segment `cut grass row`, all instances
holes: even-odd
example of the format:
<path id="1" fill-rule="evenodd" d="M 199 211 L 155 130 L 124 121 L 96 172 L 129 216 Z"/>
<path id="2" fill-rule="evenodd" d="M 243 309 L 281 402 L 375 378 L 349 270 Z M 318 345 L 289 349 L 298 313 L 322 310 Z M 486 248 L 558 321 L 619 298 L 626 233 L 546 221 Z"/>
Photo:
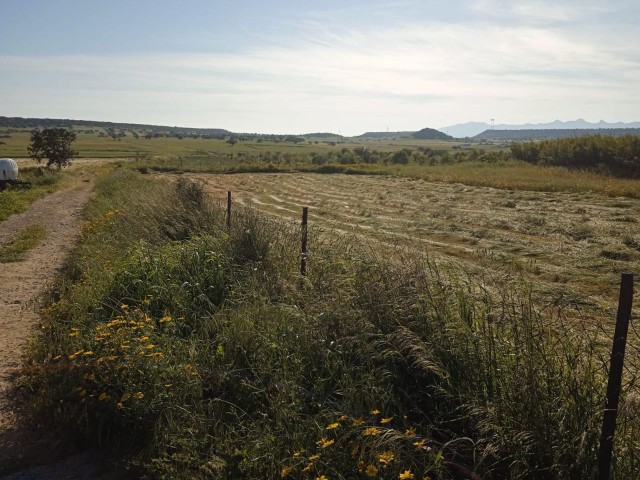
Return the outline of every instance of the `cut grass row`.
<path id="1" fill-rule="evenodd" d="M 42 333 L 32 345 L 30 365 L 23 380 L 36 420 L 52 422 L 69 437 L 108 446 L 153 478 L 366 478 L 370 476 L 444 479 L 448 478 L 587 479 L 594 473 L 602 407 L 604 366 L 595 329 L 566 321 L 563 305 L 538 305 L 526 285 L 506 277 L 497 298 L 477 279 L 440 268 L 423 258 L 373 250 L 352 242 L 310 232 L 311 249 L 309 275 L 302 280 L 298 273 L 299 228 L 295 225 L 268 221 L 249 211 L 235 213 L 230 231 L 225 228 L 223 209 L 208 202 L 200 186 L 182 180 L 171 184 L 121 169 L 98 183 L 96 197 L 91 201 L 82 238 L 44 314 Z M 617 478 L 638 478 L 639 417 L 629 392 L 625 390 L 614 467 Z"/>

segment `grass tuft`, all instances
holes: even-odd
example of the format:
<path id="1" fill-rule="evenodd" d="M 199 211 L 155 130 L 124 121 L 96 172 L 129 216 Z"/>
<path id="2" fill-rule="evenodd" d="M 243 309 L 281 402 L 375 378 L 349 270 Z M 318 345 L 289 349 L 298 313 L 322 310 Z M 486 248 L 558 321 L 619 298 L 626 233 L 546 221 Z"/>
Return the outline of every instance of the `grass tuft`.
<path id="1" fill-rule="evenodd" d="M 37 224 L 26 227 L 22 230 L 8 243 L 0 246 L 0 263 L 5 263 L 23 261 L 28 251 L 36 247 L 46 235 L 48 231 L 41 225 Z"/>

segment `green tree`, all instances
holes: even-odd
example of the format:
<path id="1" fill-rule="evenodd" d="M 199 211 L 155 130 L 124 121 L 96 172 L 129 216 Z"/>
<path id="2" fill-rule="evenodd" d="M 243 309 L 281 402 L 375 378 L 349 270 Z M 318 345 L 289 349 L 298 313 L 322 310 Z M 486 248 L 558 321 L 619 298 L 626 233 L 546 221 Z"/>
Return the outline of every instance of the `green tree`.
<path id="1" fill-rule="evenodd" d="M 76 133 L 72 131 L 62 128 L 48 128 L 41 131 L 33 131 L 28 149 L 29 155 L 39 163 L 47 158 L 47 166 L 56 165 L 59 171 L 64 166 L 70 165 L 72 159 L 78 156 L 78 152 L 72 149 L 71 145 L 76 139 Z"/>

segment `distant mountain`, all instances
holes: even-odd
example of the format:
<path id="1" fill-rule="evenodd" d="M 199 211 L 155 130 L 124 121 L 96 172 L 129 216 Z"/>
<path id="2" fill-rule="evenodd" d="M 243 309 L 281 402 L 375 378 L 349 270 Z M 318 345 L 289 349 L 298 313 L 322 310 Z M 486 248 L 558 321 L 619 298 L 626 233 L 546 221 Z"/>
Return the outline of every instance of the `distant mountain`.
<path id="1" fill-rule="evenodd" d="M 609 123 L 602 120 L 595 123 L 588 122 L 582 119 L 571 121 L 565 121 L 556 120 L 552 122 L 546 123 L 513 125 L 509 124 L 497 124 L 493 126 L 485 122 L 469 122 L 446 127 L 439 128 L 438 130 L 458 138 L 473 137 L 487 130 L 527 130 L 568 129 L 572 130 L 577 129 L 611 129 L 634 128 L 640 128 L 640 122 L 633 122 L 629 123 L 619 122 Z"/>
<path id="2" fill-rule="evenodd" d="M 439 140 L 453 140 L 454 138 L 442 132 L 435 129 L 429 128 L 425 128 L 421 130 L 413 133 L 411 136 L 418 139 Z"/>
<path id="3" fill-rule="evenodd" d="M 452 136 L 458 138 L 472 137 L 490 128 L 489 124 L 482 122 L 465 122 L 467 123 L 452 125 L 454 126 L 444 127 L 438 128 L 439 131 Z"/>

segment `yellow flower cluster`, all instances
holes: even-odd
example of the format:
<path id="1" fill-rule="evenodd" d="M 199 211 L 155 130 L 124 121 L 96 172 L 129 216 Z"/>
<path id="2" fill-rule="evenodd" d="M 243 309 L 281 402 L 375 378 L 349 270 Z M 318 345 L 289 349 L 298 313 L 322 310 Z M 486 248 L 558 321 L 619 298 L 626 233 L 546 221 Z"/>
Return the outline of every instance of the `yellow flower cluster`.
<path id="1" fill-rule="evenodd" d="M 423 453 L 432 451 L 427 445 L 427 440 L 418 437 L 415 426 L 406 426 L 403 431 L 389 426 L 394 423 L 394 416 L 382 417 L 379 409 L 372 409 L 371 413 L 374 425 L 369 424 L 361 417 L 352 418 L 345 415 L 339 416 L 337 420 L 326 425 L 323 430 L 330 432 L 335 438 L 322 437 L 315 442 L 318 449 L 318 454 L 305 457 L 305 448 L 293 452 L 289 465 L 282 468 L 280 472 L 282 478 L 296 475 L 296 471 L 305 478 L 310 478 L 304 475 L 321 475 L 323 468 L 335 464 L 335 456 L 341 456 L 344 452 L 343 448 L 335 449 L 328 448 L 342 439 L 348 443 L 352 458 L 357 460 L 357 471 L 366 478 L 397 478 L 401 480 L 413 480 L 418 475 L 414 472 L 415 464 L 410 468 L 402 467 L 402 452 L 406 452 L 407 445 L 411 444 Z M 384 435 L 385 440 L 384 445 L 393 448 L 380 451 L 380 441 L 375 438 Z M 397 451 L 387 439 L 400 443 Z M 424 473 L 421 479 L 426 480 L 431 480 L 428 474 Z M 320 455 L 326 448 L 328 453 L 322 453 L 324 460 L 319 463 Z M 427 460 L 427 470 L 430 463 L 428 458 L 422 457 L 421 463 Z M 352 434 L 354 428 L 360 433 L 359 437 Z M 318 479 L 327 478 L 323 475 L 310 477 Z M 407 422 L 407 416 L 402 416 L 403 423 Z M 375 423 L 383 426 L 376 426 Z"/>

